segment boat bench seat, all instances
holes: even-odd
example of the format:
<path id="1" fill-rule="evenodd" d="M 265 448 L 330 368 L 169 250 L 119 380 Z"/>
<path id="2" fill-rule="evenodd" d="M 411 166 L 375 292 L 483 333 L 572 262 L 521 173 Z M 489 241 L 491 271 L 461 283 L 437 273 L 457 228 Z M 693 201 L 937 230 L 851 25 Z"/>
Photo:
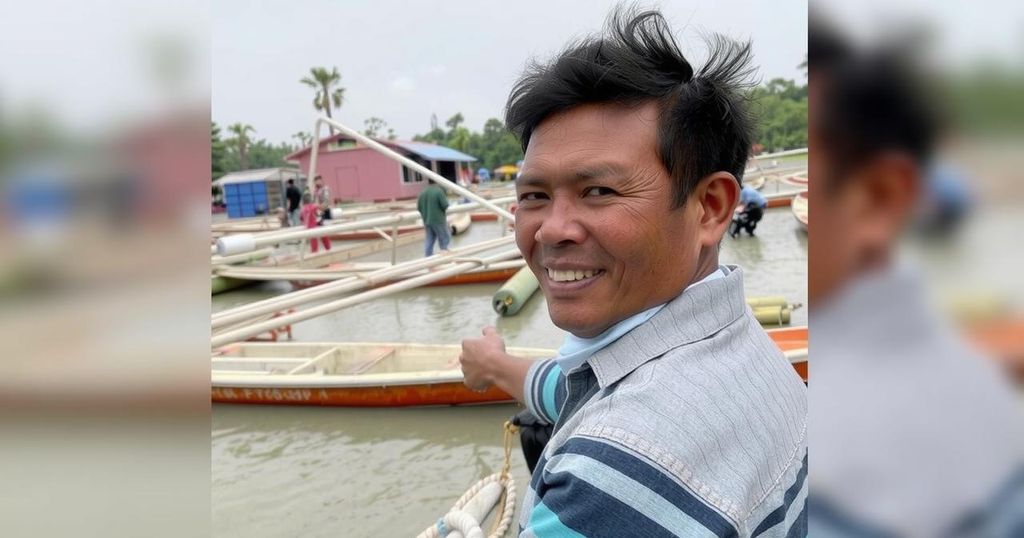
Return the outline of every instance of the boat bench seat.
<path id="1" fill-rule="evenodd" d="M 382 346 L 373 350 L 369 355 L 369 357 L 352 365 L 343 372 L 343 375 L 356 375 L 364 373 L 379 363 L 388 358 L 393 356 L 395 352 L 395 348 Z"/>

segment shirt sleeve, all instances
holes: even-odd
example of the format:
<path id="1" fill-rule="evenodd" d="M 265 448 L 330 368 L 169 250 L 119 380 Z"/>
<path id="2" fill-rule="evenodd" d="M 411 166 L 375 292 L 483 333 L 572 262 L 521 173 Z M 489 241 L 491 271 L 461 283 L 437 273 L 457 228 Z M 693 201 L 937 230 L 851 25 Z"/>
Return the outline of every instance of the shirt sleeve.
<path id="1" fill-rule="evenodd" d="M 542 421 L 552 425 L 557 421 L 567 394 L 565 387 L 565 376 L 558 364 L 552 358 L 547 360 L 537 361 L 529 368 L 524 384 L 524 402 L 531 413 Z"/>
<path id="2" fill-rule="evenodd" d="M 676 480 L 660 467 L 618 443 L 587 437 L 572 437 L 546 460 L 542 460 L 530 485 L 535 501 L 519 537 L 672 536 L 738 536 L 737 528 L 730 520 Z"/>

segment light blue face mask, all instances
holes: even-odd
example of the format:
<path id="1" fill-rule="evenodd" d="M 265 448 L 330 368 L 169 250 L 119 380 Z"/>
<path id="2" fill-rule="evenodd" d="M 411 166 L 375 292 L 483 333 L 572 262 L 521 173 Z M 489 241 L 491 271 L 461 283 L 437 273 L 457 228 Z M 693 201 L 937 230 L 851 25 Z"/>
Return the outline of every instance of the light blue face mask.
<path id="1" fill-rule="evenodd" d="M 567 373 L 583 364 L 590 356 L 612 343 L 631 330 L 647 321 L 661 310 L 667 302 L 636 314 L 617 323 L 596 337 L 590 338 L 580 338 L 568 332 L 555 359 L 562 371 Z M 730 271 L 722 265 L 720 268 L 701 280 L 688 286 L 683 293 L 693 287 L 709 281 L 725 277 Z"/>

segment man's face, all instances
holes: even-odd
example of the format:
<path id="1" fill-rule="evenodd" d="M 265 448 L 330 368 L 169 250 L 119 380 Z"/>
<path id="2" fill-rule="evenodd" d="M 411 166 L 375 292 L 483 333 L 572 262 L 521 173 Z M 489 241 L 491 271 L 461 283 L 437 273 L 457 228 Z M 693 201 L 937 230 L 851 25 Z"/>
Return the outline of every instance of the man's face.
<path id="1" fill-rule="evenodd" d="M 672 196 L 671 179 L 656 152 L 658 108 L 652 103 L 630 108 L 616 105 L 583 105 L 549 117 L 532 133 L 521 175 L 517 180 L 516 241 L 528 264 L 539 279 L 554 324 L 580 337 L 594 337 L 618 321 L 677 296 L 693 277 L 701 247 L 696 239 L 699 206 L 691 197 L 682 208 L 670 210 Z"/>

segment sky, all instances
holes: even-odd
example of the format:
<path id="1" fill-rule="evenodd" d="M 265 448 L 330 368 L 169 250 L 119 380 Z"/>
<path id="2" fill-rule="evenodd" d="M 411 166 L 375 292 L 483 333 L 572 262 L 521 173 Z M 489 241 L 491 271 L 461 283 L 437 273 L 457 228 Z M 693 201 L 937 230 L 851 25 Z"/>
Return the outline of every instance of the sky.
<path id="1" fill-rule="evenodd" d="M 593 0 L 547 1 L 436 0 L 414 1 L 370 0 L 310 0 L 300 2 L 218 0 L 212 3 L 212 118 L 222 127 L 239 121 L 254 126 L 257 137 L 275 143 L 296 141 L 291 136 L 300 131 L 310 132 L 317 114 L 312 106 L 313 90 L 297 82 L 314 66 L 339 67 L 346 100 L 334 118 L 360 131 L 368 117 L 383 118 L 402 140 L 429 131 L 431 115 L 436 114 L 439 125 L 461 111 L 470 130 L 480 131 L 488 118 L 500 118 L 510 88 L 530 58 L 549 59 L 572 39 L 600 30 L 614 2 Z M 738 40 L 753 40 L 754 62 L 763 81 L 780 77 L 806 82 L 801 68 L 807 49 L 807 4 L 801 0 L 781 0 L 750 7 L 746 1 L 664 1 L 661 6 L 687 57 L 699 63 L 705 57 L 701 36 L 716 32 Z M 658 4 L 640 3 L 645 8 Z"/>

